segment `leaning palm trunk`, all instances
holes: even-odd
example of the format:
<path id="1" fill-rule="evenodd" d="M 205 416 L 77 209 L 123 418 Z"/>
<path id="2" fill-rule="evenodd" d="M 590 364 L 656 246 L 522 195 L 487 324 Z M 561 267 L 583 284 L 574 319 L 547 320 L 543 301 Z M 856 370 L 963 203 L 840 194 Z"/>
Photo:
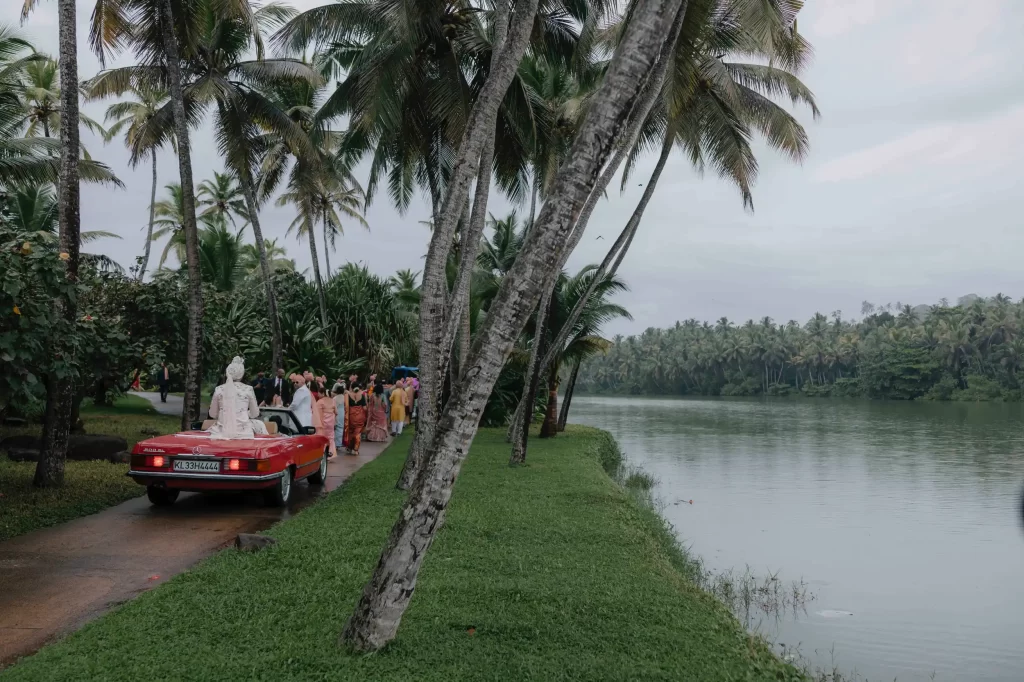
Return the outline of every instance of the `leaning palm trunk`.
<path id="1" fill-rule="evenodd" d="M 516 5 L 509 30 L 492 60 L 490 74 L 478 93 L 467 122 L 429 245 L 421 284 L 419 369 L 420 389 L 417 410 L 418 416 L 415 436 L 397 485 L 401 489 L 408 489 L 416 478 L 428 450 L 441 406 L 443 385 L 455 335 L 450 327 L 458 328 L 458 310 L 452 311 L 446 289 L 446 266 L 456 229 L 468 201 L 470 184 L 477 177 L 483 154 L 489 145 L 493 157 L 493 143 L 499 108 L 527 48 L 539 0 L 520 0 Z M 498 12 L 497 17 L 500 23 L 507 12 Z M 472 263 L 467 260 L 462 264 L 471 269 Z M 456 281 L 462 282 L 461 272 Z"/>
<path id="2" fill-rule="evenodd" d="M 185 248 L 189 287 L 189 317 L 184 405 L 181 423 L 183 430 L 189 428 L 190 424 L 200 418 L 203 301 L 195 204 L 195 197 L 192 173 L 188 122 L 185 111 L 177 41 L 174 31 L 174 22 L 171 0 L 159 0 L 160 21 L 178 153 L 185 239 Z"/>
<path id="3" fill-rule="evenodd" d="M 671 28 L 669 38 L 662 47 L 658 63 L 645 86 L 644 94 L 635 104 L 631 113 L 627 135 L 620 145 L 614 159 L 605 168 L 600 178 L 576 220 L 572 235 L 562 255 L 563 266 L 582 238 L 594 210 L 620 167 L 637 141 L 647 119 L 662 94 L 662 90 L 685 17 L 686 5 L 685 1 Z M 529 425 L 524 423 L 524 415 L 529 408 L 526 400 L 529 387 L 538 381 L 535 376 L 527 376 L 524 385 L 524 393 L 513 415 L 506 437 L 507 442 L 527 441 L 521 431 Z M 574 307 L 569 323 L 563 330 L 572 329 L 593 289 Z M 550 353 L 541 364 L 531 361 L 529 367 L 537 366 L 539 372 L 550 363 Z M 560 341 L 564 344 L 567 332 Z M 594 282 L 600 281 L 600 277 L 595 277 Z M 552 350 L 558 346 L 552 343 Z"/>
<path id="4" fill-rule="evenodd" d="M 144 253 L 140 265 L 137 280 L 142 283 L 147 269 L 151 251 L 152 240 L 155 218 L 155 203 L 158 180 L 158 174 L 156 150 L 154 147 L 151 151 L 152 167 L 152 180 L 151 193 L 150 214 L 146 240 L 144 247 Z"/>
<path id="5" fill-rule="evenodd" d="M 271 330 L 272 367 L 276 369 L 284 368 L 283 353 L 283 338 L 278 311 L 273 279 L 273 272 L 269 260 L 259 218 L 259 211 L 255 196 L 255 190 L 248 174 L 239 174 L 257 249 L 267 302 L 269 322 Z"/>
<path id="6" fill-rule="evenodd" d="M 464 371 L 471 344 L 470 290 L 486 219 L 487 203 L 489 195 L 495 147 L 495 134 L 493 130 L 487 136 L 482 147 L 471 213 L 463 234 L 460 266 L 456 278 L 444 343 L 449 348 L 456 331 L 453 322 L 459 319 L 458 334 L 460 343 L 458 360 Z M 491 59 L 491 68 L 496 65 L 507 33 L 509 17 L 507 7 L 502 8 L 499 2 L 495 10 L 494 40 Z"/>
<path id="7" fill-rule="evenodd" d="M 558 431 L 558 398 L 557 394 L 558 386 L 558 368 L 557 363 L 553 363 L 548 370 L 548 393 L 545 417 L 540 430 L 540 438 L 551 438 L 556 436 Z"/>
<path id="8" fill-rule="evenodd" d="M 61 73 L 61 95 L 62 123 L 60 127 L 61 149 L 58 209 L 59 238 L 61 251 L 68 254 L 65 273 L 68 283 L 73 286 L 77 283 L 80 246 L 79 119 L 76 23 L 76 0 L 59 0 L 59 54 Z M 64 473 L 75 395 L 75 386 L 72 376 L 58 377 L 52 374 L 47 379 L 47 408 L 44 424 L 42 444 L 33 482 L 36 487 L 56 487 L 63 483 Z M 56 314 L 62 317 L 69 333 L 76 323 L 77 309 L 75 299 L 69 296 L 56 303 Z M 65 361 L 73 365 L 73 347 L 64 347 L 58 336 L 54 342 Z"/>
<path id="9" fill-rule="evenodd" d="M 443 522 L 455 482 L 475 435 L 483 409 L 507 357 L 547 285 L 561 266 L 559 255 L 567 243 L 573 223 L 626 124 L 631 106 L 639 95 L 643 74 L 650 72 L 682 0 L 646 0 L 637 4 L 600 89 L 596 94 L 571 151 L 558 173 L 552 192 L 513 267 L 506 276 L 473 343 L 464 378 L 456 386 L 433 428 L 427 446 L 432 455 L 424 461 L 355 611 L 344 628 L 343 641 L 360 651 L 377 651 L 393 639 L 414 592 L 421 564 Z M 529 10 L 511 22 L 510 45 L 516 45 L 513 36 L 532 27 L 536 2 L 521 2 L 517 7 L 529 4 Z M 450 212 L 462 203 L 448 201 L 443 220 L 455 220 Z M 440 322 L 441 309 L 427 321 Z M 501 78 L 500 70 L 492 70 L 490 79 Z M 449 191 L 449 197 L 459 198 L 457 190 Z M 445 236 L 435 231 L 433 241 Z M 519 59 L 508 66 L 514 69 Z"/>
<path id="10" fill-rule="evenodd" d="M 547 351 L 548 339 L 548 320 L 553 299 L 553 286 L 546 286 L 538 309 L 533 342 L 524 387 L 524 392 L 521 402 L 523 408 L 518 417 L 519 421 L 512 424 L 512 449 L 509 461 L 510 466 L 525 464 L 526 459 L 530 427 L 534 416 L 534 408 L 542 372 L 540 363 Z"/>
<path id="11" fill-rule="evenodd" d="M 557 431 L 561 432 L 565 430 L 569 411 L 580 369 L 581 361 L 577 361 L 574 365 L 566 389 L 558 419 Z"/>
<path id="12" fill-rule="evenodd" d="M 554 349 L 565 344 L 568 336 L 600 281 L 615 274 L 638 228 L 646 208 L 654 192 L 674 145 L 674 130 L 670 125 L 666 132 L 660 156 L 641 198 L 630 219 L 596 271 L 586 291 L 573 308 L 564 326 L 547 352 L 541 367 L 546 367 L 555 359 Z"/>

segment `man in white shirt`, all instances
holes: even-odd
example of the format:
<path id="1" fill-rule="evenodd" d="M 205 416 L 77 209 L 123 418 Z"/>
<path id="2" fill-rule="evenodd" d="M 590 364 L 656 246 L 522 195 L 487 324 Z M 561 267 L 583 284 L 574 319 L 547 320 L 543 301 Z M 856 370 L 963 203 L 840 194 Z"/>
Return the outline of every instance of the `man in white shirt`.
<path id="1" fill-rule="evenodd" d="M 290 408 L 298 421 L 304 427 L 313 425 L 312 416 L 312 396 L 310 390 L 306 385 L 305 379 L 301 375 L 295 374 L 292 378 L 295 388 L 292 398 Z"/>

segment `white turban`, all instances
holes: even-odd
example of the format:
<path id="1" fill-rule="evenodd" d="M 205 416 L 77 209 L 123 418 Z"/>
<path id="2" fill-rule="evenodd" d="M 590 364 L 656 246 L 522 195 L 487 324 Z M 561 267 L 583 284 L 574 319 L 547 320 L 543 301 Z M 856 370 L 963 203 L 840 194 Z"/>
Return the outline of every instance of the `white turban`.
<path id="1" fill-rule="evenodd" d="M 236 356 L 228 366 L 225 371 L 228 380 L 232 382 L 237 382 L 241 380 L 244 375 L 244 360 L 240 357 Z"/>

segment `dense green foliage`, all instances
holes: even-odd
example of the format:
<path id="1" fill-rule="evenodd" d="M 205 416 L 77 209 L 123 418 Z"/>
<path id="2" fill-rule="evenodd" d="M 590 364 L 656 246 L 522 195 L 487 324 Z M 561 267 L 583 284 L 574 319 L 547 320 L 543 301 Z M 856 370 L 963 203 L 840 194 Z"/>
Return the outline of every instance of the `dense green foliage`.
<path id="1" fill-rule="evenodd" d="M 127 464 L 67 461 L 65 485 L 57 489 L 40 489 L 32 485 L 35 462 L 15 463 L 0 455 L 0 541 L 35 529 L 54 525 L 95 512 L 140 495 L 144 489 L 126 476 Z M 81 413 L 86 429 L 124 437 L 129 447 L 149 436 L 142 434 L 143 430 L 170 433 L 177 431 L 179 419 L 157 414 L 149 402 L 139 397 L 127 396 L 118 400 L 113 407 L 83 406 Z M 38 436 L 38 428 L 0 426 L 0 439 L 15 434 Z"/>
<path id="2" fill-rule="evenodd" d="M 63 679 L 128 680 L 328 679 L 337 680 L 521 680 L 617 679 L 678 680 L 802 679 L 796 670 L 774 658 L 763 644 L 749 636 L 725 607 L 680 574 L 650 511 L 639 509 L 602 469 L 602 459 L 616 462 L 614 441 L 599 431 L 573 427 L 565 439 L 534 444 L 529 467 L 510 469 L 501 432 L 482 431 L 474 442 L 445 522 L 419 577 L 416 599 L 404 617 L 399 637 L 384 651 L 374 656 L 350 655 L 337 646 L 337 634 L 355 603 L 405 496 L 393 486 L 404 459 L 408 437 L 359 471 L 347 485 L 296 517 L 269 530 L 279 543 L 254 555 L 227 550 L 0 674 L 4 681 Z"/>
<path id="3" fill-rule="evenodd" d="M 796 392 L 812 396 L 862 396 L 892 399 L 987 400 L 1019 400 L 1022 396 L 1020 371 L 1024 362 L 1024 302 L 1014 303 L 1001 294 L 989 299 L 966 296 L 955 305 L 903 306 L 878 308 L 865 302 L 862 321 L 844 321 L 838 311 L 830 319 L 818 313 L 802 327 L 795 320 L 781 326 L 769 318 L 736 326 L 724 317 L 713 325 L 690 319 L 669 329 L 649 329 L 637 337 L 617 338 L 609 353 L 586 362 L 579 377 L 580 390 L 601 392 L 700 395 L 784 395 Z"/>

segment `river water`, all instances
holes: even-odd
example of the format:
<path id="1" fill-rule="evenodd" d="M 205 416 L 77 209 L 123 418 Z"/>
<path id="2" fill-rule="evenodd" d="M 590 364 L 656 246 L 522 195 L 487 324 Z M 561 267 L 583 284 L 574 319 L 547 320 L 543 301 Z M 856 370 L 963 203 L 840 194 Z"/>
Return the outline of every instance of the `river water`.
<path id="1" fill-rule="evenodd" d="M 660 399 L 587 397 L 574 397 L 570 421 L 607 429 L 617 438 L 629 464 L 639 466 L 659 480 L 654 491 L 680 538 L 714 571 L 749 570 L 760 577 L 776 573 L 781 581 L 804 581 L 813 599 L 784 615 L 754 617 L 750 625 L 774 642 L 794 647 L 815 666 L 875 680 L 963 680 L 1013 682 L 1024 680 L 1024 533 L 1021 518 L 1021 495 L 1024 488 L 1024 404 L 905 403 L 828 400 Z"/>

